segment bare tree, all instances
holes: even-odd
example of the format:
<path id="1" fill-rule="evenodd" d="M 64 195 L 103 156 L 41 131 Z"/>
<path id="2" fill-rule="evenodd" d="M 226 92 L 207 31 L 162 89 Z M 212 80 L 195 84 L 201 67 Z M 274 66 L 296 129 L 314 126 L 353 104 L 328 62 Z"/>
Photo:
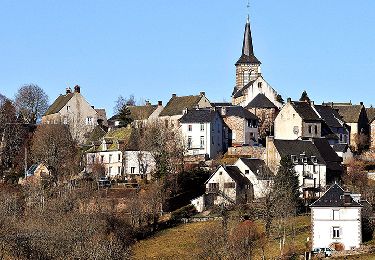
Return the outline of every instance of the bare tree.
<path id="1" fill-rule="evenodd" d="M 26 123 L 35 124 L 47 110 L 48 108 L 48 97 L 42 88 L 35 84 L 28 84 L 21 87 L 18 91 L 15 97 L 15 104 L 18 111 L 20 115 L 22 115 Z"/>
<path id="2" fill-rule="evenodd" d="M 58 180 L 62 177 L 69 177 L 77 173 L 78 167 L 79 154 L 76 145 L 72 138 L 68 129 L 65 125 L 39 125 L 33 137 L 31 150 L 34 161 L 43 163 L 49 167 L 54 177 Z"/>
<path id="3" fill-rule="evenodd" d="M 133 94 L 132 94 L 127 98 L 125 98 L 121 95 L 118 97 L 115 103 L 114 112 L 114 114 L 119 114 L 121 110 L 124 106 L 134 106 L 136 105 L 135 98 Z"/>

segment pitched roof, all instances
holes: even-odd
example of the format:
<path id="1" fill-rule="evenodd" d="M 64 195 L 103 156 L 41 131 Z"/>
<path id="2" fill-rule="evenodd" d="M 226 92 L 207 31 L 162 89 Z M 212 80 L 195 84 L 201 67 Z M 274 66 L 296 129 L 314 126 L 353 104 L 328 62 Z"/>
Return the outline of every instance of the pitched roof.
<path id="1" fill-rule="evenodd" d="M 232 103 L 228 102 L 211 102 L 211 105 L 214 107 L 218 107 L 229 106 L 233 106 Z"/>
<path id="2" fill-rule="evenodd" d="M 256 175 L 258 179 L 263 180 L 267 180 L 271 178 L 272 178 L 273 175 L 271 171 L 268 167 L 263 160 L 259 159 L 251 158 L 239 158 L 245 165 L 249 167 L 252 172 Z"/>
<path id="3" fill-rule="evenodd" d="M 95 110 L 97 113 L 98 119 L 104 120 L 103 121 L 103 125 L 108 125 L 107 121 L 106 110 L 104 109 L 95 109 Z"/>
<path id="4" fill-rule="evenodd" d="M 312 207 L 362 207 L 362 205 L 355 201 L 350 195 L 351 194 L 346 192 L 337 184 L 333 184 L 323 195 L 323 196 L 309 206 Z M 345 200 L 345 196 L 347 200 L 346 202 Z"/>
<path id="5" fill-rule="evenodd" d="M 312 141 L 315 146 L 318 150 L 326 162 L 336 162 L 340 163 L 342 160 L 333 149 L 330 145 L 328 141 L 324 138 L 313 138 Z"/>
<path id="6" fill-rule="evenodd" d="M 227 166 L 223 166 L 223 167 L 231 178 L 238 184 L 241 185 L 247 185 L 251 184 L 248 178 L 245 177 L 237 166 L 229 165 Z"/>
<path id="7" fill-rule="evenodd" d="M 374 122 L 375 118 L 375 108 L 371 107 L 370 108 L 366 108 L 367 117 L 369 121 L 369 123 L 372 123 L 373 120 Z"/>
<path id="8" fill-rule="evenodd" d="M 304 121 L 316 121 L 321 120 L 319 116 L 314 110 L 311 106 L 310 103 L 303 101 L 302 102 L 298 101 L 292 101 L 291 104 L 296 111 L 301 117 Z"/>
<path id="9" fill-rule="evenodd" d="M 198 104 L 202 97 L 201 95 L 192 95 L 188 96 L 184 96 L 178 97 L 179 96 L 172 97 L 164 108 L 161 112 L 159 116 L 165 116 L 182 115 L 184 109 L 191 109 L 195 108 Z"/>
<path id="10" fill-rule="evenodd" d="M 274 103 L 267 98 L 263 93 L 260 93 L 249 102 L 249 104 L 244 108 L 277 108 Z"/>
<path id="11" fill-rule="evenodd" d="M 186 114 L 183 115 L 180 119 L 180 123 L 207 123 L 212 122 L 215 118 L 216 114 L 218 114 L 218 112 L 210 109 L 191 109 L 193 110 L 188 110 Z"/>
<path id="12" fill-rule="evenodd" d="M 158 106 L 156 105 L 145 105 L 143 106 L 130 106 L 128 107 L 130 111 L 131 115 L 130 115 L 133 120 L 144 120 L 148 119 L 151 114 L 156 110 Z"/>
<path id="13" fill-rule="evenodd" d="M 361 105 L 338 105 L 333 107 L 338 110 L 338 112 L 345 122 L 350 123 L 357 123 L 359 120 L 360 115 L 363 108 L 363 106 Z"/>
<path id="14" fill-rule="evenodd" d="M 223 114 L 223 117 L 236 116 L 242 118 L 253 120 L 258 120 L 258 117 L 256 116 L 252 113 L 244 108 L 240 106 L 231 106 L 229 107 L 222 107 L 222 111 L 223 109 L 225 110 L 225 114 Z"/>
<path id="15" fill-rule="evenodd" d="M 248 19 L 245 26 L 244 36 L 243 41 L 242 54 L 238 61 L 237 60 L 236 65 L 239 64 L 243 63 L 248 64 L 261 64 L 261 62 L 256 58 L 254 54 L 253 47 L 251 31 L 249 19 Z"/>
<path id="16" fill-rule="evenodd" d="M 59 95 L 59 96 L 54 102 L 47 110 L 45 114 L 46 115 L 54 114 L 59 112 L 68 102 L 74 95 L 74 93 L 70 93 L 63 95 Z"/>
<path id="17" fill-rule="evenodd" d="M 324 159 L 321 155 L 319 151 L 312 141 L 308 140 L 286 140 L 275 139 L 274 144 L 281 157 L 293 155 L 299 155 L 303 153 L 309 158 L 311 158 L 311 156 L 315 156 L 317 158 L 318 162 L 319 163 L 324 164 L 326 163 Z"/>
<path id="18" fill-rule="evenodd" d="M 329 127 L 339 128 L 344 126 L 342 124 L 341 121 L 340 123 L 341 117 L 337 111 L 338 110 L 336 110 L 329 106 L 318 105 L 314 105 L 315 108 L 321 117 L 326 123 Z"/>
<path id="19" fill-rule="evenodd" d="M 87 144 L 94 142 L 97 142 L 106 135 L 106 131 L 99 125 L 98 125 L 90 132 L 86 141 Z"/>
<path id="20" fill-rule="evenodd" d="M 253 83 L 257 80 L 253 80 L 251 81 L 242 88 L 236 92 L 235 91 L 234 89 L 233 96 L 235 98 L 237 98 L 243 96 L 246 89 L 248 89 L 251 85 L 252 87 Z"/>
<path id="21" fill-rule="evenodd" d="M 348 144 L 341 143 L 343 144 L 334 144 L 333 147 L 334 151 L 337 152 L 344 152 L 342 153 L 346 152 L 349 147 Z"/>

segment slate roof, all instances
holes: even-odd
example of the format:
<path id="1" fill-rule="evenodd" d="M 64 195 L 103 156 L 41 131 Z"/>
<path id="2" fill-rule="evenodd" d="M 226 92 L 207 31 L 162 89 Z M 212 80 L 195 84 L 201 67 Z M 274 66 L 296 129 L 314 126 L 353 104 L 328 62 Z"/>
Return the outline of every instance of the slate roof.
<path id="1" fill-rule="evenodd" d="M 308 140 L 286 140 L 274 139 L 274 144 L 281 157 L 293 155 L 299 155 L 303 153 L 309 158 L 311 158 L 311 156 L 315 156 L 320 164 L 324 164 L 326 163 L 324 159 L 317 148 L 312 141 Z"/>
<path id="2" fill-rule="evenodd" d="M 259 93 L 253 100 L 252 99 L 249 103 L 245 108 L 277 108 L 274 103 L 267 98 L 263 93 Z"/>
<path id="3" fill-rule="evenodd" d="M 223 107 L 221 108 L 226 110 L 225 115 L 222 116 L 224 117 L 235 116 L 251 120 L 258 120 L 258 117 L 249 111 L 244 108 L 240 106 L 232 106 L 228 107 Z"/>
<path id="4" fill-rule="evenodd" d="M 188 110 L 187 113 L 183 115 L 180 119 L 180 123 L 207 123 L 211 122 L 215 119 L 215 115 L 219 113 L 218 112 L 210 109 L 191 109 L 193 110 Z"/>
<path id="5" fill-rule="evenodd" d="M 338 112 L 341 116 L 345 122 L 350 123 L 358 123 L 359 119 L 363 106 L 361 105 L 338 105 L 333 107 L 338 110 Z"/>
<path id="6" fill-rule="evenodd" d="M 301 117 L 304 121 L 319 121 L 321 120 L 319 116 L 314 110 L 311 106 L 310 103 L 303 101 L 302 102 L 298 101 L 292 101 L 291 104 L 296 111 Z"/>
<path id="7" fill-rule="evenodd" d="M 45 114 L 46 115 L 54 114 L 59 112 L 68 102 L 74 95 L 74 93 L 68 93 L 70 94 L 60 95 L 54 102 L 47 110 Z"/>
<path id="8" fill-rule="evenodd" d="M 338 184 L 333 184 L 323 195 L 323 196 L 309 206 L 312 207 L 362 207 L 362 205 L 355 201 L 353 199 L 350 195 L 350 193 L 346 193 Z M 350 196 L 348 201 L 346 203 L 344 194 L 346 194 Z"/>
<path id="9" fill-rule="evenodd" d="M 375 108 L 371 107 L 366 109 L 367 117 L 369 121 L 369 123 L 373 123 L 371 122 L 375 120 Z"/>
<path id="10" fill-rule="evenodd" d="M 249 87 L 253 85 L 253 83 L 257 80 L 252 80 L 254 81 L 251 81 L 247 84 L 241 89 L 233 93 L 233 97 L 236 98 L 240 97 L 244 95 L 244 91 L 249 88 Z"/>
<path id="11" fill-rule="evenodd" d="M 341 162 L 342 160 L 333 149 L 330 145 L 326 139 L 322 138 L 314 138 L 312 139 L 314 144 L 326 162 Z"/>
<path id="12" fill-rule="evenodd" d="M 211 102 L 211 105 L 214 107 L 220 107 L 227 106 L 225 107 L 229 106 L 233 106 L 232 103 L 228 102 Z"/>
<path id="13" fill-rule="evenodd" d="M 349 147 L 348 144 L 334 144 L 333 147 L 334 151 L 337 152 L 344 152 L 342 153 L 346 152 Z"/>
<path id="14" fill-rule="evenodd" d="M 242 64 L 261 64 L 261 62 L 256 58 L 254 54 L 250 55 L 250 56 L 243 54 L 241 56 L 235 64 L 235 65 Z"/>
<path id="15" fill-rule="evenodd" d="M 273 175 L 271 171 L 268 167 L 263 160 L 259 159 L 251 158 L 239 158 L 245 165 L 249 167 L 252 172 L 257 176 L 257 179 L 262 180 L 267 180 L 271 179 Z"/>
<path id="16" fill-rule="evenodd" d="M 128 107 L 130 111 L 131 115 L 130 115 L 133 120 L 144 120 L 148 119 L 151 114 L 156 110 L 158 106 L 156 105 L 145 105 L 143 106 L 130 106 Z"/>
<path id="17" fill-rule="evenodd" d="M 172 97 L 164 108 L 161 112 L 159 116 L 165 116 L 182 115 L 185 108 L 191 109 L 195 108 L 198 104 L 202 97 L 201 95 L 189 95 L 191 96 Z"/>
<path id="18" fill-rule="evenodd" d="M 237 166 L 229 165 L 227 166 L 223 166 L 226 171 L 231 178 L 238 184 L 242 186 L 243 185 L 247 185 L 251 184 L 248 178 L 245 177 Z"/>
<path id="19" fill-rule="evenodd" d="M 314 105 L 315 108 L 323 120 L 325 121 L 328 126 L 328 127 L 333 128 L 331 127 L 338 128 L 342 127 L 344 126 L 340 123 L 341 117 L 337 111 L 338 110 L 336 110 L 329 106 L 318 105 Z"/>
<path id="20" fill-rule="evenodd" d="M 237 60 L 236 65 L 243 63 L 248 64 L 261 64 L 261 62 L 256 58 L 254 54 L 253 47 L 250 23 L 248 19 L 245 26 L 244 36 L 243 41 L 242 54 L 238 61 Z"/>

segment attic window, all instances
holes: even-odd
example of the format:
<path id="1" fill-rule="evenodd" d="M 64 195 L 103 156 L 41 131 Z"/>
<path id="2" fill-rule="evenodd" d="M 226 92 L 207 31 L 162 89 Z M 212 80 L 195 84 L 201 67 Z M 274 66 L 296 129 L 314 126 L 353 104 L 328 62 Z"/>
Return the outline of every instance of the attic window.
<path id="1" fill-rule="evenodd" d="M 307 163 L 307 157 L 305 157 L 307 156 L 303 157 L 303 163 Z"/>
<path id="2" fill-rule="evenodd" d="M 70 106 L 67 106 L 66 108 L 69 113 L 70 110 Z"/>
<path id="3" fill-rule="evenodd" d="M 249 174 L 249 170 L 245 170 L 245 174 Z"/>
<path id="4" fill-rule="evenodd" d="M 296 164 L 297 162 L 298 164 L 298 159 L 295 155 L 291 155 L 291 158 L 292 162 Z"/>
<path id="5" fill-rule="evenodd" d="M 317 159 L 316 156 L 311 156 L 311 160 L 313 163 L 317 163 Z"/>
<path id="6" fill-rule="evenodd" d="M 192 131 L 192 125 L 188 125 L 188 131 Z"/>

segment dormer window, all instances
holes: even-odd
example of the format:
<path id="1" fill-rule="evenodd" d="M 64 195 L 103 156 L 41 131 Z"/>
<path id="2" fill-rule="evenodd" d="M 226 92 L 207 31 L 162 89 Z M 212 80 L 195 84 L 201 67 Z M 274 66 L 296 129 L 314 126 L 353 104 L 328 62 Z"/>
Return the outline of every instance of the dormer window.
<path id="1" fill-rule="evenodd" d="M 316 156 L 311 156 L 311 160 L 314 164 L 317 163 L 317 160 Z"/>
<path id="2" fill-rule="evenodd" d="M 303 157 L 303 163 L 307 163 L 307 157 L 305 157 L 307 156 Z"/>
<path id="3" fill-rule="evenodd" d="M 294 164 L 297 164 L 298 163 L 298 159 L 295 155 L 291 155 L 291 159 Z"/>

